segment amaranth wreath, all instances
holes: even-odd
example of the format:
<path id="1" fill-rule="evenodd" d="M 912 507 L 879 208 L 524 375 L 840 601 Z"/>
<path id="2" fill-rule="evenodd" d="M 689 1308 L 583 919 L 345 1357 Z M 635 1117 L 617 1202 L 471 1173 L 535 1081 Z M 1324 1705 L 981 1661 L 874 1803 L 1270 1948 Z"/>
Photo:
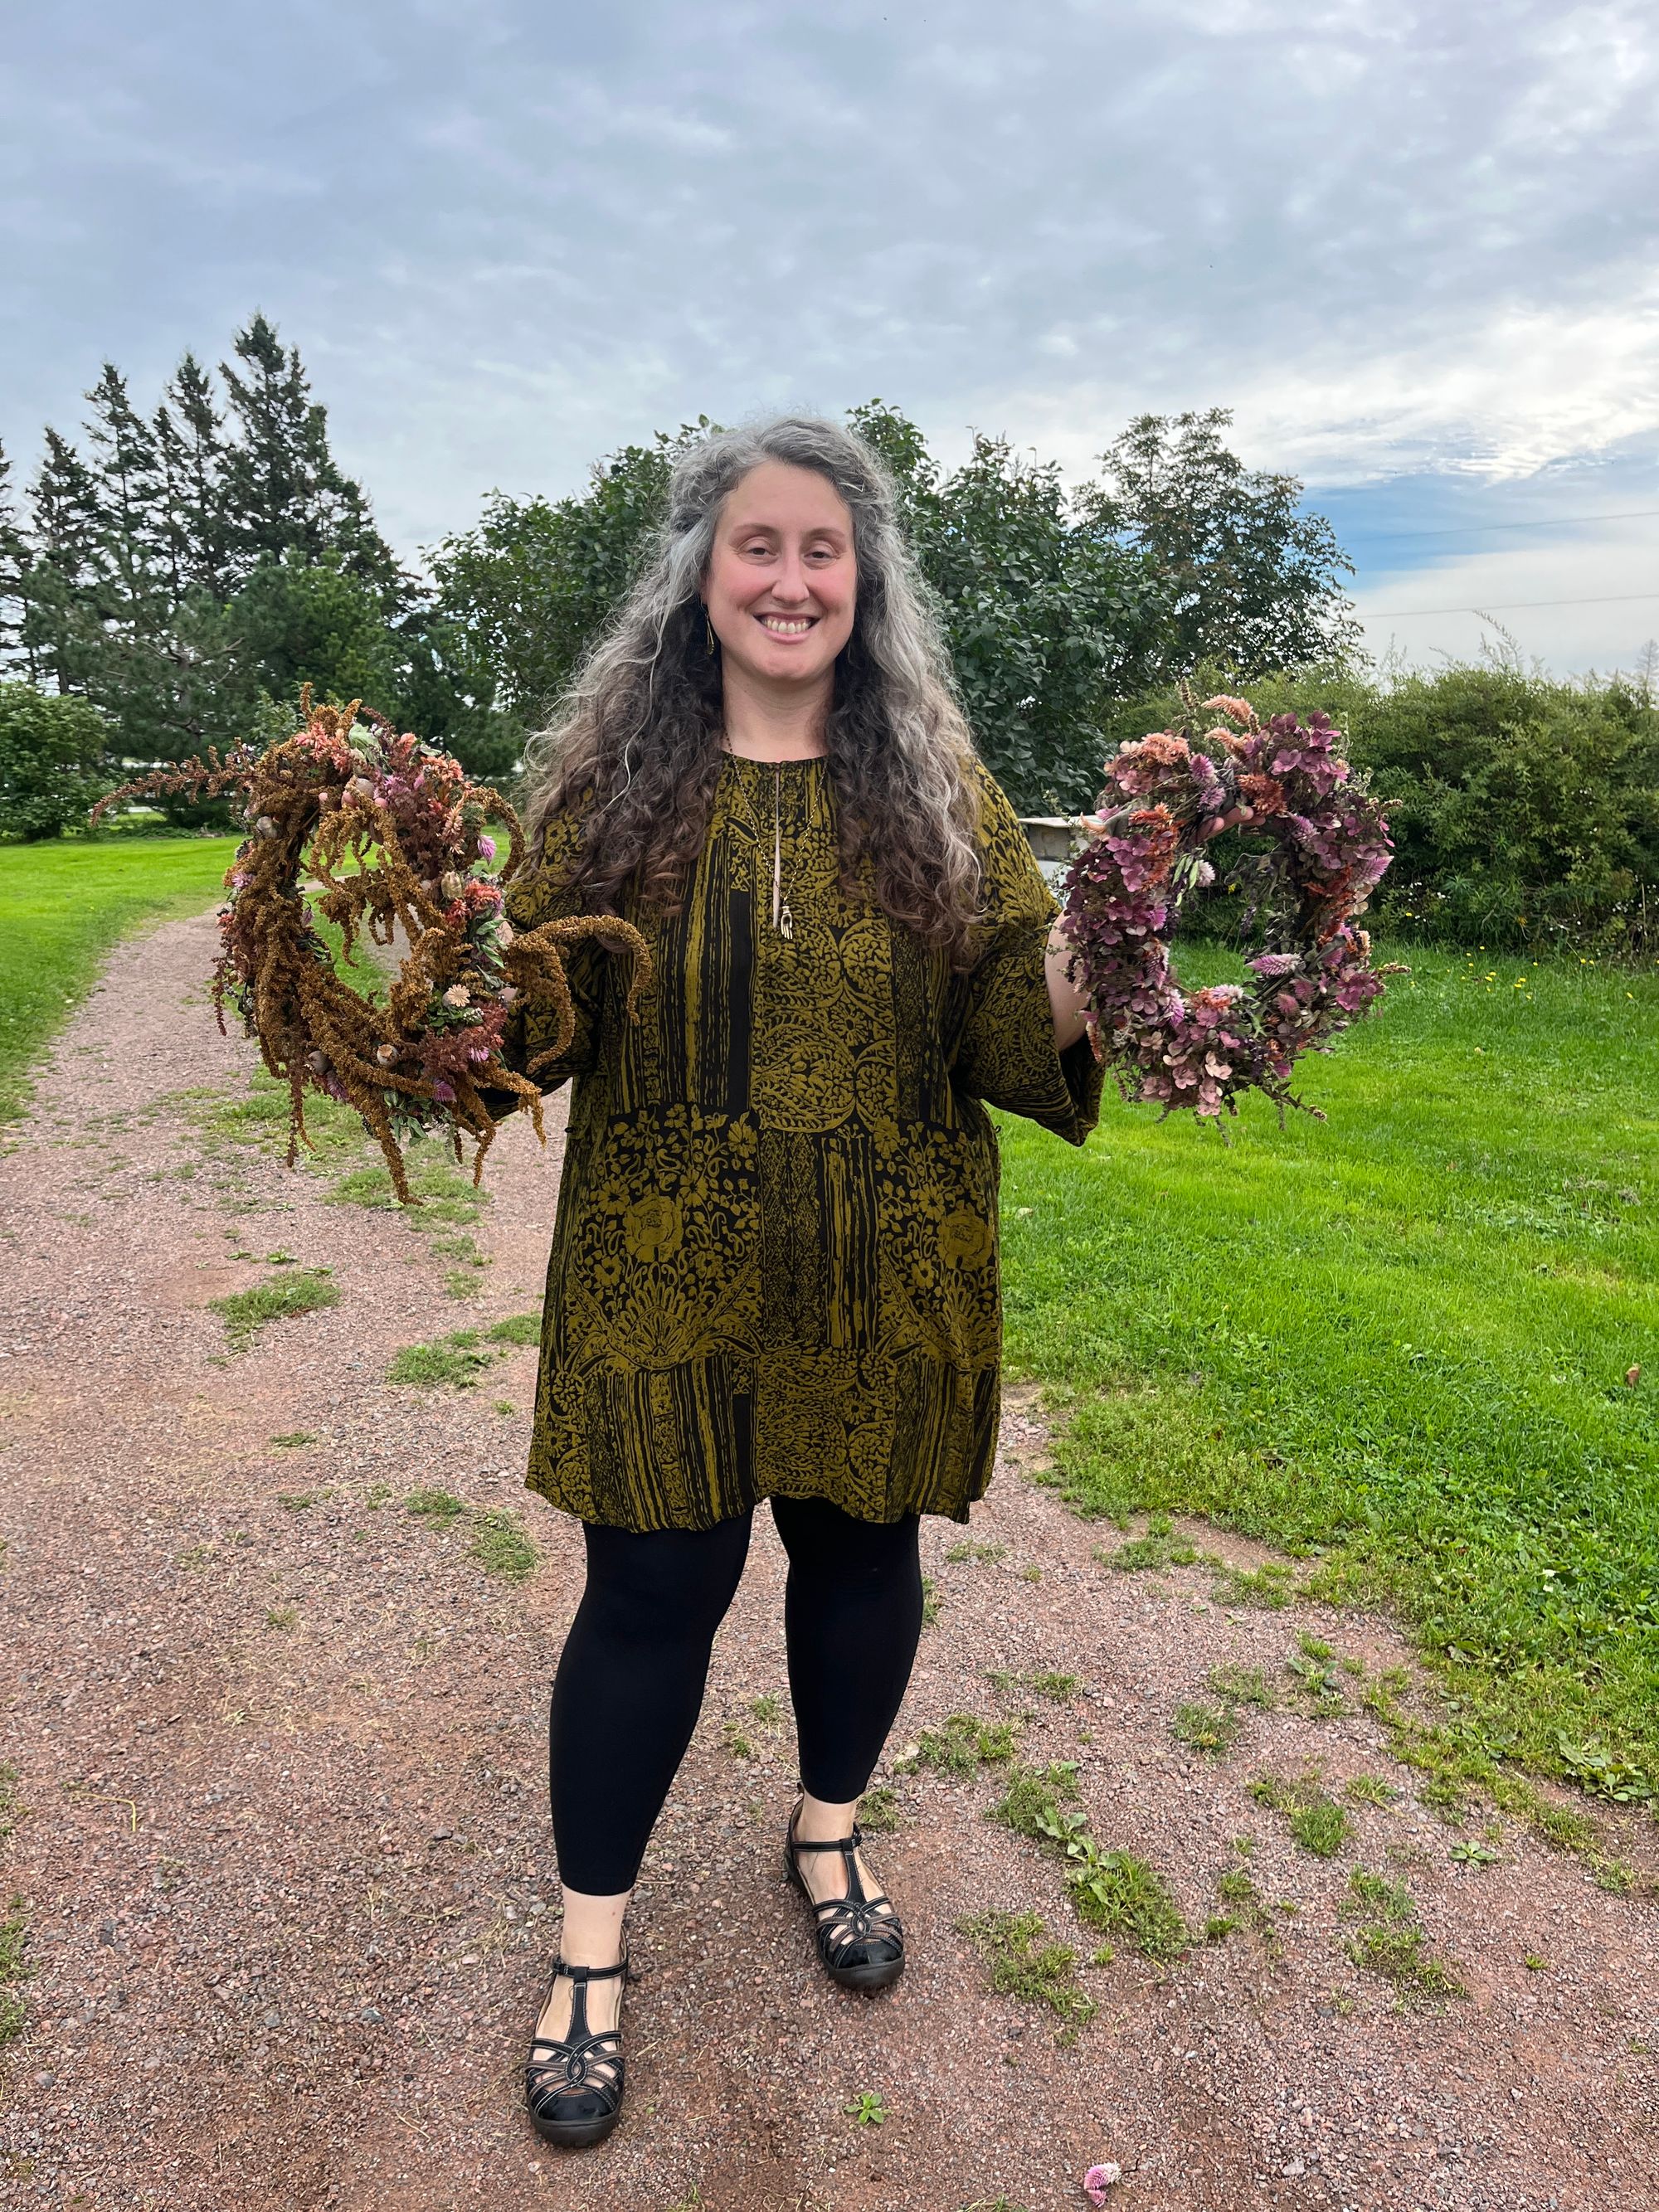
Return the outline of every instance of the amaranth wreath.
<path id="1" fill-rule="evenodd" d="M 539 1088 L 502 1062 L 502 1036 L 515 1001 L 552 1010 L 556 1041 L 527 1065 L 530 1079 L 568 1046 L 575 1018 L 562 954 L 575 943 L 595 935 L 634 954 L 628 1009 L 650 977 L 650 955 L 640 932 L 616 916 L 572 916 L 515 935 L 502 912 L 502 889 L 524 863 L 526 839 L 516 813 L 495 791 L 472 784 L 454 758 L 360 706 L 313 708 L 308 685 L 301 695 L 305 728 L 260 754 L 246 748 L 151 775 L 106 796 L 93 815 L 131 795 L 244 793 L 249 832 L 224 880 L 231 896 L 219 915 L 222 948 L 211 985 L 222 1031 L 228 1000 L 292 1101 L 289 1164 L 306 1136 L 303 1099 L 308 1086 L 356 1109 L 380 1146 L 399 1200 L 413 1204 L 400 1146 L 419 1133 L 441 1133 L 460 1160 L 463 1133 L 475 1139 L 474 1182 L 497 1127 L 483 1096 L 487 1087 L 516 1095 L 543 1135 Z M 407 951 L 383 999 L 360 994 L 343 977 L 313 911 L 338 928 L 348 961 L 360 933 L 388 948 L 400 932 Z M 491 823 L 506 829 L 509 853 L 497 872 Z"/>

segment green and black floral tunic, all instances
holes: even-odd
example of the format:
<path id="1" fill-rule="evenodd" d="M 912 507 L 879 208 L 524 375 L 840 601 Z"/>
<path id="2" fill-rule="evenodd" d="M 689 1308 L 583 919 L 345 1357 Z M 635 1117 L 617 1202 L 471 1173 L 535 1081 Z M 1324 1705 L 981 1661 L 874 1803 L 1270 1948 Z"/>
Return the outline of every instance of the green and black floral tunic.
<path id="1" fill-rule="evenodd" d="M 631 1022 L 623 1012 L 628 963 L 586 941 L 568 963 L 578 1027 L 543 1088 L 575 1078 L 548 1284 L 528 1486 L 585 1521 L 640 1530 L 708 1528 L 773 1493 L 829 1498 L 858 1518 L 885 1522 L 917 1510 L 963 1521 L 989 1484 L 1000 1413 L 999 1146 L 982 1101 L 1024 1115 L 1079 1146 L 1097 1119 L 1102 1079 L 1086 1037 L 1057 1053 L 1045 980 L 1045 946 L 1055 905 L 1005 795 L 981 768 L 983 902 L 971 971 L 961 975 L 870 902 L 851 902 L 838 889 L 833 784 L 824 760 L 766 763 L 725 757 L 706 844 L 678 917 L 640 902 L 623 908 L 651 944 L 654 975 Z M 545 868 L 512 888 L 506 911 L 520 931 L 580 907 L 559 883 L 560 836 L 554 836 Z M 544 1018 L 532 1012 L 508 1034 L 508 1061 L 520 1069 L 552 1040 Z M 775 803 L 781 822 L 781 887 L 793 934 L 772 925 Z"/>

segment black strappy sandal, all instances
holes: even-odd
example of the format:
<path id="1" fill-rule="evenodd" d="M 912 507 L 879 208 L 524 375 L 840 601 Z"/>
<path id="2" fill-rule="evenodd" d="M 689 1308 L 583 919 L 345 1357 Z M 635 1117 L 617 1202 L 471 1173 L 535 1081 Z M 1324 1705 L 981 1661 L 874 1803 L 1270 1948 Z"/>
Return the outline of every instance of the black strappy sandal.
<path id="1" fill-rule="evenodd" d="M 817 1949 L 827 1972 L 842 1986 L 870 1992 L 890 1985 L 904 1966 L 904 1933 L 896 1912 L 880 1913 L 876 1908 L 891 1902 L 882 1892 L 866 1896 L 854 1854 L 864 1840 L 861 1829 L 855 1820 L 850 1837 L 818 1842 L 798 1841 L 794 1834 L 799 1802 L 790 1815 L 786 1841 L 786 1860 L 790 1877 L 814 1910 Z M 842 1852 L 848 1893 L 840 1899 L 817 1900 L 800 1872 L 796 1854 L 808 1851 L 836 1850 Z"/>
<path id="2" fill-rule="evenodd" d="M 617 1966 L 606 1967 L 569 1966 L 560 1960 L 553 1967 L 537 2021 L 544 2011 L 555 1982 L 562 1975 L 574 1983 L 568 2034 L 562 2039 L 534 2035 L 526 2071 L 526 2107 L 537 2131 L 548 2143 L 583 2148 L 601 2142 L 619 2119 L 624 2082 L 620 2028 L 594 2033 L 587 2027 L 586 1984 L 618 1976 L 634 1979 L 625 1955 Z"/>

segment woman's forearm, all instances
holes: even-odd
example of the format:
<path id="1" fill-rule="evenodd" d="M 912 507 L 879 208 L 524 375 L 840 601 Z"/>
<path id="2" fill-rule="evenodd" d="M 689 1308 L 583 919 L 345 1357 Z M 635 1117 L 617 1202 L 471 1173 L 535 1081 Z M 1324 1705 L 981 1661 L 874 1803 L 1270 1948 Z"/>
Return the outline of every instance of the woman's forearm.
<path id="1" fill-rule="evenodd" d="M 1046 976 L 1057 1048 L 1063 1051 L 1083 1035 L 1085 1025 L 1084 990 L 1067 978 L 1066 967 L 1073 952 L 1062 917 L 1055 919 L 1047 947 Z"/>

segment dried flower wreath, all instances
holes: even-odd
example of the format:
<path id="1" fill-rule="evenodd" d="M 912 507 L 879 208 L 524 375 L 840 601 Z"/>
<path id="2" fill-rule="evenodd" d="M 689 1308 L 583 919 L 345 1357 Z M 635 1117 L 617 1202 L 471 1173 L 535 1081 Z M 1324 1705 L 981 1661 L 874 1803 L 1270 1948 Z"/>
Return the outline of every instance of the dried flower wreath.
<path id="1" fill-rule="evenodd" d="M 1195 708 L 1229 719 L 1200 736 L 1168 730 L 1124 744 L 1109 763 L 1097 812 L 1080 817 L 1091 839 L 1071 862 L 1064 882 L 1066 927 L 1074 951 L 1070 973 L 1087 988 L 1089 1031 L 1097 1057 L 1112 1066 L 1123 1096 L 1218 1120 L 1246 1089 L 1259 1088 L 1277 1103 L 1323 1116 L 1288 1089 L 1294 1062 L 1304 1051 L 1328 1051 L 1330 1039 L 1380 995 L 1398 963 L 1372 968 L 1369 935 L 1353 925 L 1393 856 L 1382 805 L 1357 786 L 1338 750 L 1343 737 L 1323 714 L 1275 715 L 1264 727 L 1246 700 L 1222 695 Z M 1251 829 L 1266 842 L 1239 866 L 1257 878 L 1246 925 L 1264 948 L 1249 962 L 1255 986 L 1215 985 L 1183 995 L 1171 969 L 1169 942 L 1183 896 L 1215 878 L 1205 849 L 1224 830 Z"/>
<path id="2" fill-rule="evenodd" d="M 382 1149 L 399 1200 L 414 1205 L 400 1146 L 419 1133 L 441 1133 L 460 1161 L 464 1133 L 475 1140 L 474 1182 L 497 1127 L 483 1095 L 487 1087 L 516 1095 L 543 1136 L 538 1072 L 566 1048 L 575 1023 L 562 952 L 595 935 L 634 954 L 628 1011 L 650 976 L 650 953 L 637 929 L 614 916 L 570 916 L 515 935 L 502 912 L 502 888 L 525 860 L 525 833 L 513 808 L 495 791 L 471 784 L 454 758 L 360 707 L 313 707 L 308 685 L 301 695 L 305 728 L 260 754 L 244 749 L 152 774 L 106 795 L 92 816 L 131 796 L 244 794 L 249 833 L 224 880 L 231 896 L 219 915 L 222 949 L 211 986 L 222 1030 L 228 999 L 291 1098 L 289 1165 L 306 1135 L 303 1098 L 308 1086 L 355 1108 Z M 345 980 L 313 921 L 314 910 L 338 929 L 348 961 L 360 934 L 390 948 L 399 930 L 408 948 L 382 999 L 359 993 Z M 553 1012 L 556 1040 L 519 1075 L 500 1055 L 510 1010 L 519 1000 Z M 508 856 L 495 873 L 492 823 L 507 830 Z"/>

